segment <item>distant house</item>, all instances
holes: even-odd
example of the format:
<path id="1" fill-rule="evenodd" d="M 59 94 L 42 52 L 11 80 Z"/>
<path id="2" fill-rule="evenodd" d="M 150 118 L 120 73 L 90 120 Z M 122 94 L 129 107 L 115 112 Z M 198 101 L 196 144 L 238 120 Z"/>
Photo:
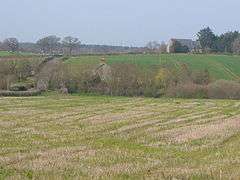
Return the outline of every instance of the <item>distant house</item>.
<path id="1" fill-rule="evenodd" d="M 199 43 L 196 41 L 194 41 L 190 39 L 170 39 L 170 40 L 167 47 L 167 52 L 169 53 L 173 53 L 172 47 L 175 41 L 179 41 L 178 42 L 182 44 L 180 45 L 186 46 L 188 47 L 190 52 L 194 51 L 199 48 Z"/>

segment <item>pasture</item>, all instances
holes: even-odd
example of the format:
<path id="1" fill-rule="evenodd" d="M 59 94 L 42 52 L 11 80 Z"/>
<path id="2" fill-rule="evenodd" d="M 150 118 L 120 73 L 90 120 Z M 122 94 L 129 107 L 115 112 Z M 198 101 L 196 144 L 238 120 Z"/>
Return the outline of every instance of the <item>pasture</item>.
<path id="1" fill-rule="evenodd" d="M 0 58 L 13 57 L 17 59 L 18 57 L 27 56 L 34 56 L 36 55 L 32 53 L 18 52 L 14 52 L 4 51 L 0 51 Z"/>
<path id="2" fill-rule="evenodd" d="M 104 56 L 106 59 L 107 63 L 111 64 L 116 63 L 129 63 L 138 65 L 144 68 L 149 68 L 158 69 L 162 65 L 169 65 L 175 67 L 179 67 L 183 63 L 188 65 L 190 69 L 195 71 L 200 70 L 208 69 L 211 75 L 214 79 L 218 79 L 235 80 L 240 78 L 240 56 L 226 55 L 209 55 L 203 54 L 205 55 L 197 54 L 165 54 L 155 55 L 147 54 L 145 55 L 139 54 L 137 55 L 108 55 Z M 87 63 L 91 64 L 95 64 L 99 63 L 99 59 L 103 56 L 97 55 L 99 56 L 91 56 L 84 55 L 77 57 L 73 57 L 65 63 L 78 64 Z"/>
<path id="3" fill-rule="evenodd" d="M 240 80 L 240 56 L 228 55 L 223 55 L 191 54 L 140 54 L 134 55 L 125 54 L 121 55 L 82 55 L 70 58 L 64 62 L 70 64 L 76 65 L 87 64 L 99 64 L 101 57 L 105 57 L 108 64 L 121 63 L 125 63 L 134 64 L 139 66 L 143 69 L 147 69 L 158 70 L 162 66 L 170 66 L 178 68 L 183 64 L 186 64 L 193 71 L 201 71 L 207 69 L 209 70 L 211 77 L 215 80 L 219 79 L 232 80 Z M 0 60 L 8 59 L 17 60 L 22 60 L 30 58 L 35 59 L 39 59 L 39 56 L 29 53 L 13 53 L 4 51 L 0 51 Z"/>
<path id="4" fill-rule="evenodd" d="M 231 100 L 198 100 L 136 98 L 118 97 L 75 95 L 67 95 L 47 94 L 39 97 L 18 97 L 0 98 L 0 179 L 66 179 L 70 178 L 85 179 L 99 178 L 106 179 L 141 179 L 145 178 L 160 179 L 184 178 L 195 179 L 238 179 L 240 175 L 240 102 Z"/>

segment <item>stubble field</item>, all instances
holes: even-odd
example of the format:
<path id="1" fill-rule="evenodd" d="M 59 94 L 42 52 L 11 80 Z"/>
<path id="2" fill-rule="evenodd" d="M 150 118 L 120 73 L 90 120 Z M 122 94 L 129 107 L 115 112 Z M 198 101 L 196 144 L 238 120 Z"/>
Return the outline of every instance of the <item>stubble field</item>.
<path id="1" fill-rule="evenodd" d="M 187 179 L 240 179 L 240 102 L 228 100 L 195 100 L 136 98 L 76 95 L 66 96 L 51 94 L 37 97 L 18 97 L 0 98 L 0 179 L 8 178 L 13 179 L 65 179 L 72 178 L 91 179 L 96 178 L 109 179 L 141 179 L 145 178 L 160 179 L 182 178 Z"/>

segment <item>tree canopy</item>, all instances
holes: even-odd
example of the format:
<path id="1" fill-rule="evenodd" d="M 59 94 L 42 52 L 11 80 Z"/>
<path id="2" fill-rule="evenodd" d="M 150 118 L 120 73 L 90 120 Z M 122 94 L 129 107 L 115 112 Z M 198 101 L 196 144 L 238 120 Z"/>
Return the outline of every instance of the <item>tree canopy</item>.
<path id="1" fill-rule="evenodd" d="M 208 27 L 199 31 L 197 35 L 198 37 L 198 41 L 200 42 L 201 48 L 202 48 L 204 52 L 216 52 L 229 53 L 233 53 L 233 45 L 234 41 L 240 37 L 240 33 L 237 31 L 231 31 L 224 33 L 220 35 L 219 36 L 214 34 L 212 30 Z"/>
<path id="2" fill-rule="evenodd" d="M 70 55 L 72 55 L 72 52 L 74 48 L 79 47 L 81 43 L 78 38 L 73 37 L 69 36 L 68 36 L 66 37 L 62 40 L 62 42 L 63 46 L 68 49 L 69 56 Z"/>
<path id="3" fill-rule="evenodd" d="M 4 40 L 3 45 L 9 50 L 13 52 L 14 52 L 18 51 L 19 47 L 19 42 L 17 38 L 8 38 Z"/>
<path id="4" fill-rule="evenodd" d="M 215 47 L 217 38 L 215 34 L 213 32 L 208 26 L 207 28 L 205 28 L 199 31 L 197 35 L 198 39 L 198 41 L 199 41 L 202 48 L 205 52 L 209 50 L 213 50 L 217 47 Z"/>
<path id="5" fill-rule="evenodd" d="M 37 44 L 41 49 L 43 53 L 48 53 L 53 54 L 56 49 L 57 51 L 57 48 L 60 44 L 60 40 L 62 39 L 54 35 L 51 36 L 48 36 L 41 39 L 37 41 Z"/>

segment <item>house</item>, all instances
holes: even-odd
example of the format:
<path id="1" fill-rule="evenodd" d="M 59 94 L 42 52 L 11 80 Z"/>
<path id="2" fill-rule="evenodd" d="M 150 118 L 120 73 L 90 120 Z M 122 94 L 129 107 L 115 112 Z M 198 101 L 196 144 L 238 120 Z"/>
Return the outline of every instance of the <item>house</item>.
<path id="1" fill-rule="evenodd" d="M 186 46 L 188 47 L 190 52 L 195 51 L 197 49 L 199 49 L 199 43 L 196 41 L 194 41 L 190 39 L 170 39 L 170 40 L 167 46 L 167 52 L 169 53 L 173 53 L 172 48 L 170 47 L 172 47 L 174 42 L 177 41 L 181 44 L 181 45 Z"/>

